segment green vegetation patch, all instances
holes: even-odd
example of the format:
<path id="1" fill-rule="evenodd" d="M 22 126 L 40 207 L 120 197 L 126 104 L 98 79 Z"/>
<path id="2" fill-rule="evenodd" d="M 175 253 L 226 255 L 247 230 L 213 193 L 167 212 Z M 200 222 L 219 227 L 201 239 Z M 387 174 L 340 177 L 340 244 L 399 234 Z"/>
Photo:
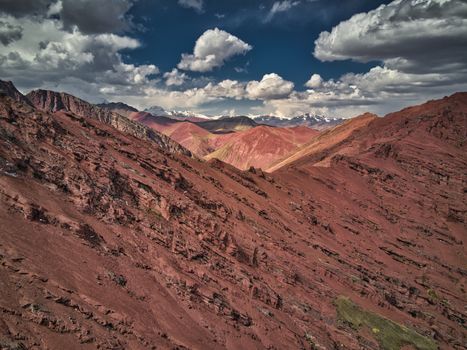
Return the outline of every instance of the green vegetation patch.
<path id="1" fill-rule="evenodd" d="M 399 350 L 402 346 L 411 345 L 420 350 L 434 350 L 439 349 L 435 341 L 421 335 L 413 330 L 392 321 L 372 312 L 366 311 L 354 303 L 347 297 L 340 296 L 336 299 L 335 304 L 337 311 L 338 317 L 341 321 L 345 321 L 357 330 L 363 327 L 368 327 L 383 350 Z"/>

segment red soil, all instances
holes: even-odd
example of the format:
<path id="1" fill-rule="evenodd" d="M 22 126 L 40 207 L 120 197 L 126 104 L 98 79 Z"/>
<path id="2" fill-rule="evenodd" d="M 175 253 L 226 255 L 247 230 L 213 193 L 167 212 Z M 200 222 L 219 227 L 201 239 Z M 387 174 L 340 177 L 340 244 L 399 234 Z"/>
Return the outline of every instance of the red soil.
<path id="1" fill-rule="evenodd" d="M 214 150 L 210 143 L 210 139 L 215 137 L 215 135 L 191 122 L 179 122 L 165 129 L 163 133 L 179 143 L 183 146 L 188 149 L 196 155 L 200 157 L 210 153 Z"/>
<path id="2" fill-rule="evenodd" d="M 216 158 L 232 165 L 240 169 L 245 170 L 252 166 L 256 168 L 268 168 L 272 163 L 296 150 L 300 146 L 314 138 L 319 132 L 307 127 L 302 126 L 290 128 L 282 128 L 266 126 L 260 126 L 241 132 L 225 135 L 213 141 L 216 151 L 206 156 L 205 159 L 209 159 Z"/>
<path id="3" fill-rule="evenodd" d="M 122 132 L 90 115 L 86 117 L 60 112 L 52 115 L 6 97 L 0 97 L 0 341 L 9 348 L 94 349 L 302 349 L 364 349 L 375 343 L 371 332 L 359 332 L 338 320 L 334 304 L 337 295 L 345 295 L 364 308 L 407 326 L 434 340 L 443 349 L 463 348 L 467 340 L 465 332 L 466 220 L 465 186 L 467 119 L 467 94 L 459 94 L 373 120 L 334 145 L 290 163 L 270 175 L 254 169 L 246 173 L 217 160 L 206 162 L 183 155 L 180 150 L 159 148 L 154 143 Z M 326 166 L 314 166 L 326 159 Z"/>

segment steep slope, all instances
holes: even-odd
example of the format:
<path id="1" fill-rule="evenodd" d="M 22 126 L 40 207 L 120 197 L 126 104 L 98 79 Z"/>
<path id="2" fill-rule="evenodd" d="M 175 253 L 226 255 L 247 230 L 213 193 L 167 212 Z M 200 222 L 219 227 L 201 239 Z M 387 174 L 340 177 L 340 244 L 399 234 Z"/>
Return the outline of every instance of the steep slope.
<path id="1" fill-rule="evenodd" d="M 215 135 L 200 127 L 194 123 L 190 122 L 180 122 L 174 124 L 165 130 L 164 133 L 171 138 L 176 141 L 196 155 L 202 157 L 214 151 L 213 145 L 214 139 L 219 135 Z"/>
<path id="2" fill-rule="evenodd" d="M 323 132 L 318 136 L 302 146 L 297 151 L 287 155 L 283 158 L 278 160 L 270 165 L 267 171 L 271 172 L 277 170 L 294 162 L 301 161 L 309 164 L 313 158 L 316 162 L 322 160 L 322 155 L 324 151 L 332 152 L 341 147 L 342 142 L 347 141 L 350 135 L 366 128 L 368 124 L 377 118 L 377 116 L 373 114 L 367 113 L 360 116 L 353 118 L 334 128 Z"/>
<path id="3" fill-rule="evenodd" d="M 119 114 L 126 117 L 129 117 L 131 113 L 134 113 L 139 111 L 135 108 L 124 103 L 120 102 L 109 102 L 107 103 L 97 104 L 96 106 L 103 109 L 106 109 Z"/>
<path id="4" fill-rule="evenodd" d="M 208 154 L 204 159 L 211 159 L 216 158 L 232 165 L 240 169 L 245 170 L 251 167 L 262 168 L 266 169 L 275 161 L 289 154 L 318 134 L 315 130 L 305 127 L 281 128 L 266 126 L 257 126 L 257 127 L 241 132 L 226 135 L 221 138 L 220 144 L 213 153 Z M 216 140 L 212 143 L 216 144 Z"/>
<path id="5" fill-rule="evenodd" d="M 168 152 L 182 153 L 190 156 L 190 152 L 166 136 L 156 132 L 142 124 L 136 123 L 125 117 L 119 114 L 106 109 L 100 108 L 76 97 L 65 93 L 60 93 L 47 90 L 33 90 L 25 96 L 35 107 L 43 111 L 54 112 L 71 112 L 77 116 L 93 118 L 107 124 L 111 125 L 118 130 L 132 135 L 142 139 L 147 139 L 156 143 Z"/>
<path id="6" fill-rule="evenodd" d="M 465 197 L 467 161 L 467 93 L 458 93 L 449 97 L 410 108 L 370 121 L 367 126 L 354 132 L 337 147 L 305 156 L 283 167 L 274 173 L 275 177 L 287 183 L 288 188 L 303 195 L 305 205 L 301 206 L 302 221 L 311 218 L 317 225 L 326 222 L 336 243 L 325 246 L 332 260 L 345 259 L 344 264 L 361 261 L 359 274 L 351 276 L 354 291 L 358 293 L 353 299 L 366 310 L 376 310 L 371 306 L 376 300 L 387 309 L 387 316 L 393 320 L 406 318 L 431 324 L 429 332 L 437 341 L 450 343 L 441 345 L 442 349 L 461 349 L 465 345 L 466 333 L 457 327 L 465 325 L 466 318 L 461 305 L 465 299 L 467 208 Z M 359 331 L 360 343 L 375 339 L 367 333 L 370 320 L 378 330 L 377 320 L 348 305 L 342 307 L 340 317 Z M 393 348 L 400 344 L 388 333 Z M 428 348 L 420 345 L 412 347 L 419 349 Z"/>
<path id="7" fill-rule="evenodd" d="M 197 125 L 213 133 L 217 133 L 221 134 L 245 130 L 258 126 L 258 124 L 252 119 L 245 116 L 239 116 L 235 117 L 224 117 L 217 119 L 205 121 L 197 122 Z"/>
<path id="8" fill-rule="evenodd" d="M 30 106 L 33 106 L 31 102 L 21 93 L 20 93 L 11 81 L 6 81 L 0 80 L 0 95 L 4 96 L 8 96 L 14 100 Z"/>
<path id="9" fill-rule="evenodd" d="M 0 342 L 9 348 L 170 349 L 375 349 L 379 348 L 404 349 L 461 349 L 467 341 L 465 330 L 465 258 L 466 206 L 463 197 L 465 192 L 467 93 L 397 113 L 369 124 L 356 153 L 336 154 L 326 167 L 295 163 L 269 175 L 257 170 L 242 172 L 217 160 L 206 162 L 162 150 L 153 143 L 122 132 L 98 120 L 69 113 L 44 112 L 0 95 L 0 310 Z"/>

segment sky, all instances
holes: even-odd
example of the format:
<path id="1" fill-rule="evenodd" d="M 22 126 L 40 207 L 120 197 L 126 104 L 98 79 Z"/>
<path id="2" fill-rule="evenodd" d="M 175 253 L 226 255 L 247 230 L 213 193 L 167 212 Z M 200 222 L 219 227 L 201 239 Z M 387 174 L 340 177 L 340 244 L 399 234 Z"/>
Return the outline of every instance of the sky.
<path id="1" fill-rule="evenodd" d="M 337 117 L 352 117 L 367 111 L 382 115 L 412 105 L 467 89 L 467 0 L 461 0 L 134 0 L 0 0 L 0 79 L 12 80 L 22 92 L 40 88 L 67 92 L 94 103 L 105 101 L 124 102 L 140 109 L 158 106 L 168 110 L 188 110 L 207 115 L 275 115 L 288 118 L 306 113 Z"/>

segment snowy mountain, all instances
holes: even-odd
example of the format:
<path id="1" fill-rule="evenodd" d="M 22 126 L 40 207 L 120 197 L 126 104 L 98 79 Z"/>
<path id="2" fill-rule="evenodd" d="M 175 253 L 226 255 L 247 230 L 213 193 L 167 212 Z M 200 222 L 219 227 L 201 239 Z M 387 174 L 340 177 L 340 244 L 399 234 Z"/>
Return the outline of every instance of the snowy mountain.
<path id="1" fill-rule="evenodd" d="M 301 125 L 310 127 L 315 129 L 320 130 L 331 128 L 342 123 L 345 119 L 325 117 L 308 113 L 302 115 L 291 118 L 290 119 L 267 115 L 254 117 L 254 119 L 257 123 L 262 124 L 274 126 L 287 127 L 299 126 Z"/>
<path id="2" fill-rule="evenodd" d="M 146 109 L 144 111 L 156 116 L 163 116 L 178 120 L 188 120 L 194 122 L 202 121 L 203 120 L 208 119 L 208 117 L 202 114 L 191 111 L 178 111 L 174 110 L 170 111 L 165 110 L 163 107 L 157 106 L 153 106 Z"/>

